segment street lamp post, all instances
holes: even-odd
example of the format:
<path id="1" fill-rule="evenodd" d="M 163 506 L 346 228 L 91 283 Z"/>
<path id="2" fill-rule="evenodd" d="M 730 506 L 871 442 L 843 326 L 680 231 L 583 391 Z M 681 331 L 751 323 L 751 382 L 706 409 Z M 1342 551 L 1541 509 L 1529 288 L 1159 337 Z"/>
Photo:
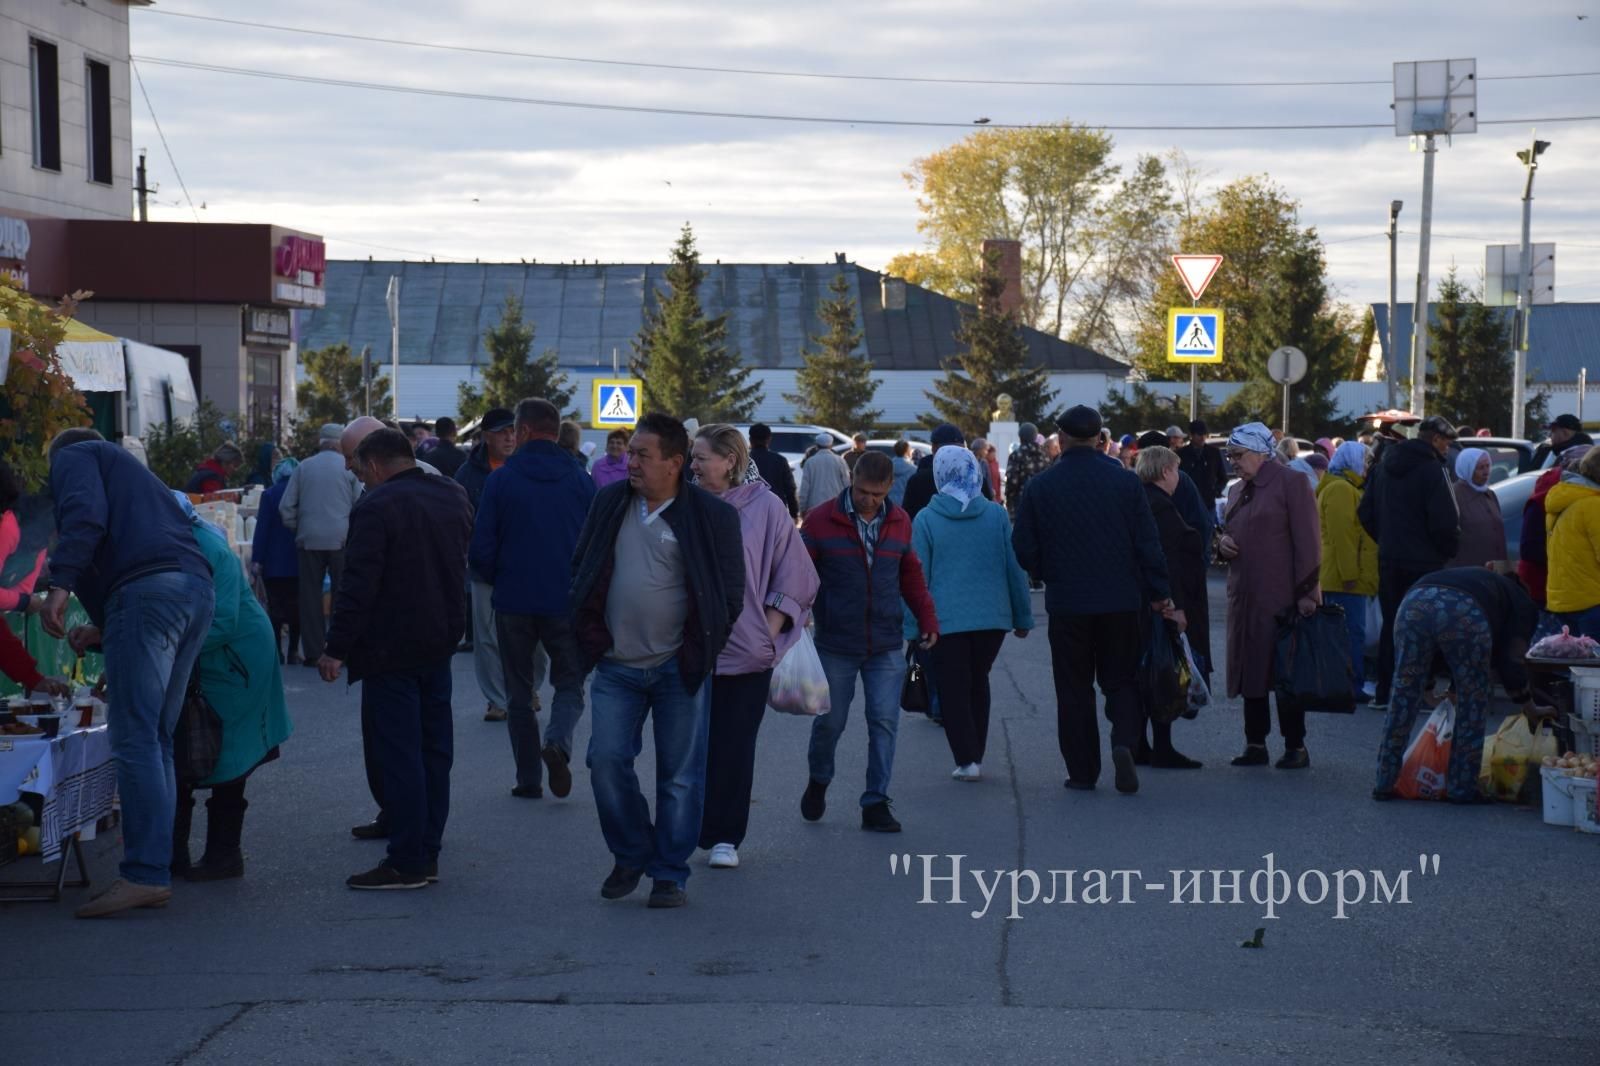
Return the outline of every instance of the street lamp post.
<path id="1" fill-rule="evenodd" d="M 1518 160 L 1525 166 L 1526 174 L 1524 194 L 1522 201 L 1521 239 L 1516 309 L 1512 337 L 1514 376 L 1512 387 L 1512 437 L 1521 438 L 1525 435 L 1525 394 L 1527 350 L 1532 299 L 1531 228 L 1532 190 L 1540 156 L 1551 144 L 1534 138 L 1528 148 L 1516 153 Z"/>
<path id="2" fill-rule="evenodd" d="M 1397 220 L 1403 205 L 1402 200 L 1392 200 L 1390 205 L 1388 231 L 1389 254 L 1388 321 L 1386 341 L 1385 379 L 1386 389 L 1386 407 L 1393 410 L 1396 405 L 1396 383 L 1395 368 L 1398 357 L 1395 346 L 1397 338 L 1396 313 L 1397 309 Z"/>

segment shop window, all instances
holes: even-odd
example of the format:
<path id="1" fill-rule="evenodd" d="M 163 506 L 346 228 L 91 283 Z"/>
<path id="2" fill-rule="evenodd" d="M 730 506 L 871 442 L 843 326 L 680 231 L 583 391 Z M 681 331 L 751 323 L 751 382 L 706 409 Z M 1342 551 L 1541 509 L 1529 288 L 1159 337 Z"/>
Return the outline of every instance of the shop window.
<path id="1" fill-rule="evenodd" d="M 112 125 L 110 87 L 110 70 L 109 65 L 88 59 L 85 74 L 85 123 L 87 146 L 87 180 L 108 185 L 112 183 Z"/>
<path id="2" fill-rule="evenodd" d="M 61 168 L 58 57 L 56 45 L 35 39 L 30 39 L 30 69 L 32 90 L 33 156 L 34 165 L 40 168 L 59 172 Z"/>

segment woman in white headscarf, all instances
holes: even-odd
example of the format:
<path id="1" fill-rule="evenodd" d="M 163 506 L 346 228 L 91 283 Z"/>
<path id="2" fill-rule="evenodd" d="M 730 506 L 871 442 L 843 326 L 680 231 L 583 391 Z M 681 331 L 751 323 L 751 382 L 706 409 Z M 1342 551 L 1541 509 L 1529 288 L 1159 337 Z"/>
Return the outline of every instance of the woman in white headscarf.
<path id="1" fill-rule="evenodd" d="M 1489 486 L 1493 462 L 1486 451 L 1476 448 L 1464 448 L 1455 461 L 1454 497 L 1460 514 L 1460 547 L 1450 566 L 1482 566 L 1494 561 L 1506 560 L 1508 555 L 1504 521 L 1497 496 Z"/>
<path id="2" fill-rule="evenodd" d="M 991 702 L 989 675 L 1008 629 L 1025 638 L 1034 625 L 1027 578 L 1013 552 L 1010 522 L 1004 507 L 983 498 L 983 474 L 976 456 L 965 448 L 943 447 L 932 457 L 936 494 L 913 522 L 913 543 L 939 616 L 940 640 L 932 650 L 932 664 L 946 735 L 956 765 L 951 777 L 961 781 L 979 781 L 986 746 Z M 917 639 L 919 627 L 907 613 L 907 640 Z"/>

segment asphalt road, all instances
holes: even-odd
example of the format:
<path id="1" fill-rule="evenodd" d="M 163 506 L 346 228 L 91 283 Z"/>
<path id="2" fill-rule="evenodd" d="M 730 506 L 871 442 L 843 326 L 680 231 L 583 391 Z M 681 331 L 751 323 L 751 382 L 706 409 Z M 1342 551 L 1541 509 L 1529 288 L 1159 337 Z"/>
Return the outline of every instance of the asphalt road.
<path id="1" fill-rule="evenodd" d="M 244 880 L 178 887 L 170 907 L 91 923 L 70 916 L 85 889 L 61 903 L 0 906 L 0 1063 L 391 1063 L 755 1061 L 829 1063 L 1033 1058 L 1104 1063 L 1600 1063 L 1595 933 L 1600 840 L 1542 825 L 1537 811 L 1369 800 L 1380 714 L 1312 718 L 1309 772 L 1228 768 L 1243 741 L 1237 702 L 1219 703 L 1177 729 L 1179 747 L 1207 763 L 1203 771 L 1144 771 L 1138 796 L 1117 795 L 1107 770 L 1096 793 L 1064 791 L 1045 634 L 1008 639 L 995 674 L 996 709 L 982 783 L 953 783 L 943 732 L 916 715 L 903 718 L 892 794 L 906 831 L 896 838 L 861 832 L 855 803 L 866 761 L 859 702 L 844 739 L 828 815 L 815 825 L 799 818 L 808 723 L 770 714 L 762 732 L 751 833 L 737 871 L 709 871 L 697 854 L 685 909 L 648 911 L 644 893 L 608 904 L 596 892 L 609 867 L 584 770 L 568 800 L 514 800 L 505 727 L 483 723 L 468 656 L 456 658 L 457 720 L 453 807 L 438 884 L 422 892 L 354 893 L 342 881 L 377 861 L 383 846 L 351 840 L 347 828 L 372 814 L 361 773 L 356 694 L 296 667 L 284 673 L 297 734 L 251 782 Z M 891 873 L 891 855 L 951 855 L 979 871 L 1078 871 L 1073 903 L 1031 904 L 1009 921 L 1009 877 L 981 919 L 982 892 L 967 873 L 960 904 L 922 902 L 922 876 Z M 1407 902 L 1308 905 L 1295 899 L 1267 920 L 1249 890 L 1268 853 L 1281 871 L 1382 870 L 1390 883 L 1408 869 Z M 1169 870 L 1241 870 L 1239 903 L 1205 876 L 1199 903 L 1173 902 Z M 115 833 L 90 845 L 97 885 L 115 875 Z M 1111 878 L 1108 903 L 1096 903 L 1091 870 L 1139 870 L 1144 881 Z M 639 769 L 649 793 L 652 759 L 648 738 Z M 1262 949 L 1239 946 L 1264 927 Z"/>

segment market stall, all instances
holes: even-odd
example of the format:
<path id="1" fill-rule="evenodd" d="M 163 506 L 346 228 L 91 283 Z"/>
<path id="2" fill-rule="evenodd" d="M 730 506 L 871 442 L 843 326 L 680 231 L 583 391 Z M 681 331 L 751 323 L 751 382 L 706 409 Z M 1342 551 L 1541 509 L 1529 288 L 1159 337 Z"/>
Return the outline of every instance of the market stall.
<path id="1" fill-rule="evenodd" d="M 0 866 L 34 853 L 46 864 L 61 863 L 54 879 L 34 881 L 0 881 L 0 900 L 55 900 L 66 885 L 68 851 L 77 862 L 79 878 L 71 887 L 85 887 L 89 884 L 79 838 L 92 838 L 101 819 L 113 813 L 117 800 L 116 774 L 103 703 L 83 698 L 53 725 L 49 706 L 12 703 L 3 716 L 14 720 L 0 723 L 0 822 L 11 839 L 0 841 Z"/>

